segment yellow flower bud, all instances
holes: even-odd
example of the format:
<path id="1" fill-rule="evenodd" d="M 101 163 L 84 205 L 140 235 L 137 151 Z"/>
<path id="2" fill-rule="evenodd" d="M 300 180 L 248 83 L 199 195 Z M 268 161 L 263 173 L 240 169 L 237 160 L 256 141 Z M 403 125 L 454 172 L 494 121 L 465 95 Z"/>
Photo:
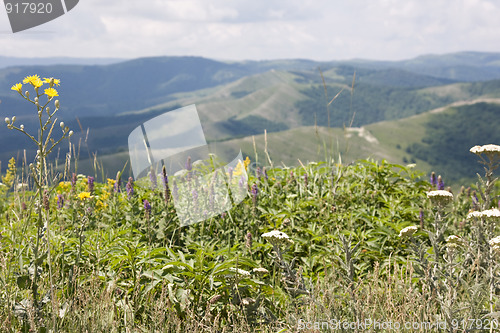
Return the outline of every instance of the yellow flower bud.
<path id="1" fill-rule="evenodd" d="M 59 100 L 56 100 L 55 103 L 54 102 L 56 108 L 59 109 L 60 105 L 60 104 Z"/>
<path id="2" fill-rule="evenodd" d="M 7 117 L 6 116 L 5 121 L 8 125 L 10 123 L 10 119 Z"/>
<path id="3" fill-rule="evenodd" d="M 16 119 L 16 116 L 13 116 L 12 119 L 12 123 L 14 123 Z"/>
<path id="4" fill-rule="evenodd" d="M 64 122 L 60 122 L 60 126 L 63 130 L 64 126 Z"/>

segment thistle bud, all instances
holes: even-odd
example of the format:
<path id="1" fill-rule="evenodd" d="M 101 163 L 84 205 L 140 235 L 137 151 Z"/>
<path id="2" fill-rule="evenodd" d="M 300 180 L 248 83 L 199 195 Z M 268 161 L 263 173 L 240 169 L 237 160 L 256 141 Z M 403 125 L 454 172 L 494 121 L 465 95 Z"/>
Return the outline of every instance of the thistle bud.
<path id="1" fill-rule="evenodd" d="M 10 120 L 7 116 L 5 119 L 6 124 L 9 124 L 10 122 Z"/>
<path id="2" fill-rule="evenodd" d="M 61 121 L 60 124 L 61 129 L 63 129 L 65 124 L 63 124 L 65 123 Z"/>
<path id="3" fill-rule="evenodd" d="M 61 108 L 60 107 L 60 103 L 59 100 L 56 100 L 54 104 L 57 109 Z"/>

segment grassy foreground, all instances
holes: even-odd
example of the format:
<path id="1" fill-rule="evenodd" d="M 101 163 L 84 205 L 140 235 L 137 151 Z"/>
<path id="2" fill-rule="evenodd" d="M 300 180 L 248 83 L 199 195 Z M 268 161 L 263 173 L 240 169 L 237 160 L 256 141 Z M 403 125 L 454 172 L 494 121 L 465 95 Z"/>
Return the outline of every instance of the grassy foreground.
<path id="1" fill-rule="evenodd" d="M 468 189 L 456 194 L 451 202 L 431 200 L 425 196 L 432 186 L 410 167 L 366 161 L 347 166 L 330 163 L 314 163 L 295 169 L 257 170 L 249 179 L 249 190 L 246 199 L 227 213 L 181 228 L 171 199 L 160 180 L 153 190 L 150 183 L 112 181 L 102 184 L 82 175 L 58 184 L 45 202 L 39 203 L 30 188 L 14 185 L 14 164 L 3 178 L 0 229 L 0 329 L 7 332 L 48 330 L 93 332 L 258 331 L 328 331 L 341 321 L 343 326 L 357 322 L 355 330 L 347 326 L 346 331 L 390 331 L 389 325 L 412 325 L 411 330 L 426 331 L 444 326 L 461 331 L 469 325 L 493 326 L 498 299 L 498 258 L 488 242 L 498 231 L 497 225 L 478 213 L 497 204 L 498 186 L 482 187 L 483 199 L 478 192 Z M 38 218 L 35 206 L 44 205 L 43 213 L 48 222 L 38 235 L 35 225 Z M 475 208 L 478 216 L 467 218 L 469 210 Z M 36 274 L 38 278 L 36 294 L 32 292 Z M 447 240 L 450 235 L 459 235 L 459 241 Z M 38 257 L 32 255 L 38 245 Z"/>

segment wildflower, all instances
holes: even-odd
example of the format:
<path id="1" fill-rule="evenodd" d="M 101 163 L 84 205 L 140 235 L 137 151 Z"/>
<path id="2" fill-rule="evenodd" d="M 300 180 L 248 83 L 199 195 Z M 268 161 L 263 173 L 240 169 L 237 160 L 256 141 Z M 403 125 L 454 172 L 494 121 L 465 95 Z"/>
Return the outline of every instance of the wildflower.
<path id="1" fill-rule="evenodd" d="M 273 230 L 273 231 L 262 234 L 261 237 L 265 238 L 267 240 L 272 244 L 275 245 L 283 243 L 293 243 L 293 242 L 286 233 L 277 230 Z"/>
<path id="2" fill-rule="evenodd" d="M 114 187 L 116 181 L 117 180 L 108 178 L 107 181 L 108 186 L 110 187 Z"/>
<path id="3" fill-rule="evenodd" d="M 248 169 L 248 167 L 251 162 L 251 161 L 248 156 L 247 156 L 243 163 L 244 163 L 245 171 L 249 170 Z"/>
<path id="4" fill-rule="evenodd" d="M 261 275 L 265 275 L 270 273 L 269 272 L 266 268 L 258 267 L 260 268 L 255 268 L 253 269 L 253 273 Z"/>
<path id="5" fill-rule="evenodd" d="M 437 181 L 438 179 L 438 184 L 437 189 L 440 190 L 444 190 L 444 183 L 442 179 L 441 175 L 439 175 Z"/>
<path id="6" fill-rule="evenodd" d="M 87 180 L 88 186 L 88 190 L 91 194 L 94 190 L 94 177 L 90 176 L 89 176 Z"/>
<path id="7" fill-rule="evenodd" d="M 241 190 L 242 189 L 243 189 L 245 185 L 247 180 L 244 175 L 241 175 L 240 179 L 238 183 L 238 184 Z"/>
<path id="8" fill-rule="evenodd" d="M 493 222 L 500 221 L 500 210 L 495 208 L 491 209 L 482 211 L 474 211 L 470 212 L 467 216 L 467 219 L 478 218 L 483 218 L 486 220 L 492 221 Z"/>
<path id="9" fill-rule="evenodd" d="M 495 208 L 494 209 L 490 209 L 488 210 L 482 211 L 483 217 L 487 220 L 496 221 L 500 221 L 500 210 Z"/>
<path id="10" fill-rule="evenodd" d="M 431 187 L 434 188 L 436 188 L 437 184 L 437 180 L 435 172 L 432 172 L 430 178 Z"/>
<path id="11" fill-rule="evenodd" d="M 257 186 L 258 185 L 254 183 L 252 186 L 251 190 L 252 198 L 252 199 L 254 206 L 257 204 L 257 196 L 259 191 Z"/>
<path id="12" fill-rule="evenodd" d="M 83 200 L 92 198 L 91 194 L 89 193 L 91 192 L 82 192 L 77 195 L 77 196 L 79 199 L 83 201 Z"/>
<path id="13" fill-rule="evenodd" d="M 490 246 L 496 251 L 500 251 L 500 236 L 497 236 L 489 241 Z"/>
<path id="14" fill-rule="evenodd" d="M 45 83 L 49 83 L 51 86 L 52 87 L 54 85 L 58 86 L 60 85 L 60 81 L 59 79 L 55 79 L 52 77 L 50 78 L 45 78 L 43 79 Z"/>
<path id="15" fill-rule="evenodd" d="M 50 99 L 54 97 L 59 96 L 57 90 L 53 88 L 48 88 L 44 90 L 45 95 L 47 95 Z"/>
<path id="16" fill-rule="evenodd" d="M 476 211 L 472 211 L 468 213 L 467 218 L 468 219 L 477 218 L 481 218 L 482 216 L 482 212 Z"/>
<path id="17" fill-rule="evenodd" d="M 427 197 L 431 200 L 432 203 L 438 206 L 445 206 L 450 203 L 453 199 L 453 194 L 447 191 L 443 190 L 434 190 L 436 191 L 431 191 L 427 193 Z"/>
<path id="18" fill-rule="evenodd" d="M 409 226 L 402 229 L 399 234 L 399 237 L 411 237 L 418 229 L 418 227 L 416 226 Z"/>
<path id="19" fill-rule="evenodd" d="M 34 80 L 30 82 L 35 89 L 36 89 L 40 88 L 43 84 L 43 81 L 39 79 L 35 79 L 37 80 Z"/>
<path id="20" fill-rule="evenodd" d="M 126 185 L 126 189 L 128 198 L 130 200 L 134 193 L 134 184 L 132 176 L 131 178 L 130 176 Z"/>
<path id="21" fill-rule="evenodd" d="M 475 146 L 470 149 L 470 152 L 475 154 L 479 156 L 483 154 L 485 154 L 488 158 L 492 159 L 499 158 L 500 156 L 500 146 L 492 144 L 488 144 L 488 145 L 479 146 Z"/>
<path id="22" fill-rule="evenodd" d="M 237 275 L 246 276 L 250 276 L 250 272 L 247 271 L 239 268 L 231 267 L 228 269 L 232 272 L 236 273 Z"/>
<path id="23" fill-rule="evenodd" d="M 11 90 L 16 91 L 21 94 L 22 94 L 22 84 L 20 83 L 18 83 L 14 85 L 11 88 Z"/>
<path id="24" fill-rule="evenodd" d="M 246 242 L 245 244 L 248 249 L 251 249 L 252 247 L 252 236 L 251 232 L 247 232 L 246 236 L 245 239 L 246 237 Z"/>
<path id="25" fill-rule="evenodd" d="M 424 213 L 422 208 L 420 208 L 419 215 L 420 224 L 420 228 L 423 229 L 424 227 Z"/>
<path id="26" fill-rule="evenodd" d="M 146 199 L 143 200 L 144 207 L 146 214 L 147 218 L 150 215 L 151 211 L 151 206 L 148 200 Z"/>
<path id="27" fill-rule="evenodd" d="M 58 194 L 57 197 L 57 205 L 58 209 L 61 209 L 63 207 L 64 203 L 64 199 L 62 195 L 60 194 Z"/>
<path id="28" fill-rule="evenodd" d="M 256 177 L 259 181 L 262 175 L 262 172 L 260 167 L 257 167 L 256 172 Z"/>
<path id="29" fill-rule="evenodd" d="M 449 245 L 453 247 L 458 246 L 462 246 L 466 245 L 466 241 L 462 238 L 458 236 L 454 235 L 451 235 L 447 237 L 446 242 Z"/>
<path id="30" fill-rule="evenodd" d="M 24 84 L 31 83 L 34 81 L 40 80 L 39 76 L 37 75 L 33 75 L 31 76 L 27 76 L 23 81 Z"/>

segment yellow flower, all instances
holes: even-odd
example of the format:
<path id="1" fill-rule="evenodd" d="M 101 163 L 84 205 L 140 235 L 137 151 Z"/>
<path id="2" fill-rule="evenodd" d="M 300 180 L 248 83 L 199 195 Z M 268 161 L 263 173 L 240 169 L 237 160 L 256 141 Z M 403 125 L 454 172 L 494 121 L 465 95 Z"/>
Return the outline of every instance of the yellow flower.
<path id="1" fill-rule="evenodd" d="M 233 172 L 233 177 L 237 177 L 242 175 L 243 173 L 243 168 L 244 162 L 240 162 L 242 161 L 240 160 L 235 168 Z"/>
<path id="2" fill-rule="evenodd" d="M 89 199 L 93 197 L 90 194 L 90 192 L 81 192 L 81 193 L 77 195 L 80 200 L 85 200 L 83 199 L 89 198 Z"/>
<path id="3" fill-rule="evenodd" d="M 39 88 L 43 85 L 43 81 L 39 79 L 37 79 L 30 82 L 32 84 L 34 88 Z"/>
<path id="4" fill-rule="evenodd" d="M 31 76 L 27 76 L 23 81 L 24 84 L 31 83 L 34 81 L 39 80 L 40 80 L 39 76 L 37 75 L 33 75 Z"/>
<path id="5" fill-rule="evenodd" d="M 22 93 L 22 84 L 20 83 L 18 83 L 14 85 L 11 88 L 11 90 L 18 91 L 16 92 Z"/>
<path id="6" fill-rule="evenodd" d="M 57 191 L 58 193 L 65 192 L 69 191 L 69 190 L 71 187 L 71 183 L 68 181 L 63 181 L 58 184 Z"/>
<path id="7" fill-rule="evenodd" d="M 113 187 L 115 186 L 113 185 L 117 182 L 116 181 L 115 179 L 110 179 L 108 178 L 107 180 L 108 186 Z"/>
<path id="8" fill-rule="evenodd" d="M 49 83 L 50 85 L 51 81 L 52 81 L 54 85 L 58 86 L 60 85 L 60 81 L 59 79 L 55 79 L 52 77 L 50 78 L 44 78 L 45 83 Z"/>
<path id="9" fill-rule="evenodd" d="M 53 88 L 47 88 L 49 89 L 45 89 L 44 92 L 49 98 L 53 98 L 54 97 L 59 96 L 57 90 L 56 90 Z"/>

